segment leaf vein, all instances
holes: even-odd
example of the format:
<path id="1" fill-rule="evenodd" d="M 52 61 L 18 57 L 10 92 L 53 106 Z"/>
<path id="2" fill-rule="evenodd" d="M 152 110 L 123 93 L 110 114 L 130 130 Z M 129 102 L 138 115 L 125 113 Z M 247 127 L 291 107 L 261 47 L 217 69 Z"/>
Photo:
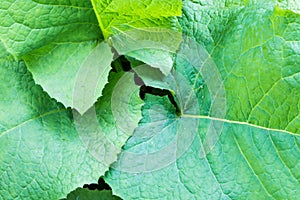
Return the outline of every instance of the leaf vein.
<path id="1" fill-rule="evenodd" d="M 253 168 L 253 167 L 250 163 L 248 159 L 242 150 L 240 145 L 237 140 L 234 134 L 233 133 L 233 138 L 241 154 L 249 168 L 254 175 L 257 179 L 260 184 L 266 193 L 267 194 L 273 198 L 274 198 L 272 194 L 270 193 L 269 192 L 264 185 L 258 174 L 257 174 Z"/>
<path id="2" fill-rule="evenodd" d="M 19 128 L 26 124 L 30 122 L 46 116 L 58 113 L 66 110 L 64 107 L 63 109 L 53 110 L 37 116 L 26 120 L 25 121 L 18 124 L 6 130 L 0 134 L 0 138 L 1 138 L 7 134 L 11 131 L 17 128 Z"/>
<path id="3" fill-rule="evenodd" d="M 273 131 L 278 132 L 285 133 L 297 136 L 299 136 L 298 134 L 285 130 L 276 129 L 272 128 L 269 128 L 253 124 L 251 124 L 247 122 L 243 122 L 231 120 L 218 118 L 207 116 L 198 115 L 182 114 L 181 117 L 189 118 L 200 119 L 208 119 L 210 120 L 223 122 L 231 124 L 235 124 L 248 126 L 252 127 L 269 131 Z"/>

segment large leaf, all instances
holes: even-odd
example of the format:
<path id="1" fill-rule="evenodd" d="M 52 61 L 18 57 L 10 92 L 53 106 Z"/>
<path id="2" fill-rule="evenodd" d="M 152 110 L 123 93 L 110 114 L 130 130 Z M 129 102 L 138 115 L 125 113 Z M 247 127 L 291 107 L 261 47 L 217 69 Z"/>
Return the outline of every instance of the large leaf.
<path id="1" fill-rule="evenodd" d="M 2 82 L 0 86 L 0 146 L 1 150 L 0 157 L 0 199 L 56 199 L 64 197 L 73 189 L 86 183 L 94 181 L 107 170 L 109 165 L 116 159 L 121 147 L 133 131 L 139 120 L 141 103 L 138 96 L 138 87 L 128 78 L 133 79 L 133 75 L 129 74 L 124 75 L 111 73 L 110 82 L 104 90 L 104 95 L 99 101 L 104 100 L 106 104 L 96 103 L 95 109 L 90 109 L 85 115 L 81 116 L 75 111 L 68 110 L 44 93 L 40 87 L 35 85 L 29 73 L 23 63 L 13 63 L 1 60 L 0 75 Z M 118 119 L 126 117 L 131 124 Z M 126 87 L 119 93 L 120 83 Z M 89 119 L 89 129 L 86 129 L 85 121 Z M 86 135 L 93 139 L 95 144 L 86 139 Z M 118 100 L 118 104 L 113 102 Z"/>
<path id="2" fill-rule="evenodd" d="M 95 14 L 89 1 L 48 1 L 40 0 L 32 2 L 24 1 L 5 0 L 0 6 L 0 14 L 1 18 L 0 27 L 0 58 L 6 58 L 10 54 L 17 59 L 25 59 L 28 67 L 34 76 L 34 80 L 52 97 L 56 99 L 67 107 L 76 108 L 80 113 L 84 113 L 101 95 L 102 90 L 107 82 L 109 70 L 109 65 L 112 59 L 112 54 L 109 48 L 101 45 L 97 46 L 97 42 L 102 36 Z M 81 97 L 74 97 L 74 90 L 87 91 L 82 93 Z M 85 75 L 94 75 L 87 81 Z M 89 66 L 89 70 L 85 69 Z"/>
<path id="3" fill-rule="evenodd" d="M 143 111 L 143 119 L 133 135 L 128 141 L 118 161 L 106 175 L 106 181 L 110 184 L 117 195 L 125 199 L 248 199 L 298 199 L 300 192 L 300 110 L 300 82 L 299 69 L 300 55 L 299 51 L 300 41 L 300 16 L 294 12 L 280 9 L 272 4 L 239 6 L 204 6 L 193 1 L 186 1 L 184 7 L 184 16 L 181 22 L 184 32 L 192 38 L 186 38 L 178 54 L 175 71 L 164 80 L 175 93 L 182 113 L 178 116 L 175 109 L 166 98 L 148 96 Z"/>
<path id="4" fill-rule="evenodd" d="M 89 42 L 75 43 L 51 44 L 34 51 L 24 57 L 27 67 L 33 75 L 35 82 L 41 85 L 45 91 L 47 91 L 49 95 L 65 105 L 67 107 L 75 108 L 77 110 L 82 114 L 88 110 L 101 95 L 104 87 L 107 82 L 109 72 L 111 68 L 110 65 L 113 59 L 113 54 L 109 46 L 103 42 L 99 44 L 93 41 L 87 41 Z"/>
<path id="5" fill-rule="evenodd" d="M 124 148 L 125 152 L 121 154 L 119 162 L 106 175 L 106 179 L 113 189 L 115 194 L 125 199 L 247 199 L 250 195 L 252 199 L 297 199 L 299 195 L 299 164 L 300 156 L 299 151 L 300 137 L 292 133 L 276 130 L 228 120 L 223 120 L 223 129 L 218 141 L 207 155 L 203 157 L 203 138 L 214 122 L 221 120 L 203 116 L 186 116 L 176 117 L 174 108 L 169 104 L 167 99 L 162 100 L 157 97 L 148 97 L 144 111 L 144 118 L 140 126 Z M 198 135 L 193 136 L 194 130 L 198 130 Z"/>
<path id="6" fill-rule="evenodd" d="M 92 0 L 93 6 L 95 10 L 99 23 L 101 29 L 105 38 L 109 38 L 112 42 L 117 51 L 121 54 L 129 55 L 159 69 L 167 75 L 170 71 L 173 65 L 173 53 L 176 51 L 181 39 L 180 33 L 181 29 L 176 16 L 181 16 L 182 1 L 178 0 L 164 1 L 156 0 L 152 1 L 128 0 L 113 0 L 109 1 L 97 0 Z M 162 45 L 167 43 L 172 45 Z M 171 39 L 170 36 L 174 36 Z"/>
<path id="7" fill-rule="evenodd" d="M 53 41 L 60 42 L 80 42 L 98 39 L 101 34 L 96 17 L 93 11 L 90 1 L 85 1 L 77 0 L 73 1 L 65 0 L 60 1 L 56 0 L 47 1 L 43 0 L 28 1 L 24 0 L 19 1 L 13 0 L 2 0 L 0 6 L 0 42 L 0 46 L 4 46 L 7 52 L 11 53 L 15 58 L 19 58 L 29 52 Z"/>

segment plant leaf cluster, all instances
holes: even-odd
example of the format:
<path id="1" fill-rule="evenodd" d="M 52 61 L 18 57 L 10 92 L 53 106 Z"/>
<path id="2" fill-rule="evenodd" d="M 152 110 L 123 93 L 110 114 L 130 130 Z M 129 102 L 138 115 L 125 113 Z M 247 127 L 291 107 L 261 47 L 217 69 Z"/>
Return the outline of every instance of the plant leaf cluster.
<path id="1" fill-rule="evenodd" d="M 73 0 L 38 0 L 32 1 L 2 0 L 0 7 L 0 199 L 138 199 L 300 199 L 300 4 L 295 0 L 246 0 L 154 0 L 150 1 L 132 0 L 93 0 L 89 1 Z M 99 179 L 99 184 L 85 185 Z"/>

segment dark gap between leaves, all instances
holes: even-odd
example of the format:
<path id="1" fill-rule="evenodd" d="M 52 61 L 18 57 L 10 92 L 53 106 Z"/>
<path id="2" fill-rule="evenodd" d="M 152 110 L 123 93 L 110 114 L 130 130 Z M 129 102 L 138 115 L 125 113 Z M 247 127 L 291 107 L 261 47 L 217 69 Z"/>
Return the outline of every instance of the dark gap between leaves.
<path id="1" fill-rule="evenodd" d="M 83 189 L 84 188 L 91 190 L 111 190 L 111 187 L 106 183 L 105 182 L 103 178 L 101 176 L 98 180 L 98 183 L 86 184 L 83 185 Z"/>
<path id="2" fill-rule="evenodd" d="M 157 96 L 168 96 L 169 100 L 173 105 L 175 107 L 177 116 L 180 116 L 181 112 L 181 111 L 175 100 L 174 96 L 172 94 L 169 90 L 156 88 L 144 85 L 142 85 L 140 89 L 140 93 L 139 94 L 141 99 L 145 100 L 145 95 L 148 94 L 154 95 Z"/>
<path id="3" fill-rule="evenodd" d="M 119 56 L 116 60 L 115 60 L 111 63 L 112 71 L 117 72 L 123 71 L 128 72 L 132 70 L 131 66 L 130 61 L 127 60 L 124 55 Z"/>
<path id="4" fill-rule="evenodd" d="M 179 116 L 181 115 L 181 111 L 179 106 L 177 104 L 174 97 L 170 91 L 165 89 L 161 89 L 148 86 L 146 86 L 142 79 L 132 70 L 131 64 L 129 60 L 123 55 L 121 55 L 116 60 L 112 62 L 111 67 L 112 65 L 112 70 L 115 72 L 123 71 L 128 72 L 133 72 L 134 74 L 134 80 L 136 85 L 140 86 L 140 90 L 139 94 L 141 99 L 144 100 L 146 94 L 149 94 L 157 96 L 168 96 L 169 99 L 171 103 L 172 103 L 176 110 L 176 114 Z"/>
<path id="5" fill-rule="evenodd" d="M 132 70 L 131 66 L 130 61 L 127 60 L 125 56 L 122 55 L 117 59 L 113 61 L 111 65 L 112 67 L 112 71 L 117 72 L 123 71 L 128 72 L 133 72 L 134 74 L 134 80 L 136 85 L 140 86 L 140 88 L 139 95 L 142 100 L 144 100 L 147 93 L 148 94 L 164 97 L 162 96 L 168 96 L 169 99 L 171 103 L 172 103 L 176 110 L 176 113 L 179 117 L 181 112 L 179 107 L 176 102 L 174 97 L 170 91 L 169 90 L 156 88 L 150 86 L 146 86 L 142 79 Z M 98 178 L 98 183 L 84 184 L 83 187 L 84 188 L 91 190 L 100 190 L 98 191 L 105 190 L 112 190 L 110 186 L 106 183 L 102 177 Z"/>

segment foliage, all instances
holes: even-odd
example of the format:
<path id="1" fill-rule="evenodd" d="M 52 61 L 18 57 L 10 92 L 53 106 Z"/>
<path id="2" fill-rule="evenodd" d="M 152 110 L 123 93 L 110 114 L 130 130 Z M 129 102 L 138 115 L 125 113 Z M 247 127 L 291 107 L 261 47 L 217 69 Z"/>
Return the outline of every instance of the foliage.
<path id="1" fill-rule="evenodd" d="M 270 1 L 257 0 L 179 1 L 99 0 L 83 1 L 75 0 L 27 1 L 4 0 L 0 5 L 0 126 L 0 199 L 120 199 L 215 199 L 298 199 L 300 192 L 300 28 L 300 6 L 296 0 Z M 93 191 L 77 187 L 96 181 L 101 175 L 111 187 Z"/>

